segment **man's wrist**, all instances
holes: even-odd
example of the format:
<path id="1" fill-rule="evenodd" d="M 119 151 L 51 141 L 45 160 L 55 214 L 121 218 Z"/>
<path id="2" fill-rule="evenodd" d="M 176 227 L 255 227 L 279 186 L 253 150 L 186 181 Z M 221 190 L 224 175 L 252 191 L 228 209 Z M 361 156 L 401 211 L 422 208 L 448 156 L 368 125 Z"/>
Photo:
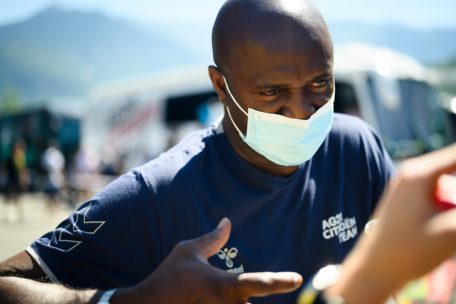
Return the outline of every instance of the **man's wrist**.
<path id="1" fill-rule="evenodd" d="M 111 296 L 109 303 L 109 304 L 138 303 L 142 303 L 144 302 L 140 295 L 138 288 L 134 287 L 130 287 L 126 288 L 118 288 L 115 293 Z"/>
<path id="2" fill-rule="evenodd" d="M 111 303 L 111 299 L 114 294 L 114 293 L 118 290 L 114 288 L 114 289 L 107 290 L 102 292 L 98 301 L 97 300 L 97 304 L 109 304 Z"/>

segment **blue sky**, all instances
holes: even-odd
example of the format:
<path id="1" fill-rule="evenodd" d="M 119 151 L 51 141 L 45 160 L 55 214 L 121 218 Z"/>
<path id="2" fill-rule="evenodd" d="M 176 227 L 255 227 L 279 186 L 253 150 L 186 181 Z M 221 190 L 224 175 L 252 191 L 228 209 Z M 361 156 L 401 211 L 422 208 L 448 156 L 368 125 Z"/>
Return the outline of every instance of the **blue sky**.
<path id="1" fill-rule="evenodd" d="M 109 0 L 0 0 L 0 24 L 8 23 L 27 18 L 27 17 L 49 5 L 56 4 L 66 8 L 82 10 L 98 10 L 114 16 L 132 20 L 141 23 L 156 26 L 169 26 L 173 27 L 185 24 L 187 26 L 205 26 L 210 27 L 218 9 L 224 1 L 220 0 L 131 0 L 127 1 Z M 456 11 L 456 1 L 450 0 L 418 1 L 414 0 L 385 0 L 381 1 L 355 0 L 315 0 L 314 2 L 322 11 L 328 22 L 339 21 L 356 21 L 374 24 L 397 24 L 419 29 L 436 28 L 456 28 L 456 19 L 453 15 Z"/>
<path id="2" fill-rule="evenodd" d="M 212 24 L 219 9 L 225 0 L 79 0 L 0 0 L 0 25 L 22 20 L 51 5 L 57 5 L 63 8 L 74 10 L 100 11 L 110 16 L 129 20 L 146 26 L 153 30 L 161 33 L 197 52 L 208 52 L 210 48 L 210 40 Z M 449 28 L 456 29 L 456 19 L 453 14 L 456 10 L 456 0 L 436 0 L 432 1 L 414 0 L 384 0 L 380 1 L 366 0 L 314 0 L 328 22 L 352 22 L 372 24 L 395 24 L 418 29 Z M 284 0 L 288 1 L 301 1 L 299 0 Z"/>

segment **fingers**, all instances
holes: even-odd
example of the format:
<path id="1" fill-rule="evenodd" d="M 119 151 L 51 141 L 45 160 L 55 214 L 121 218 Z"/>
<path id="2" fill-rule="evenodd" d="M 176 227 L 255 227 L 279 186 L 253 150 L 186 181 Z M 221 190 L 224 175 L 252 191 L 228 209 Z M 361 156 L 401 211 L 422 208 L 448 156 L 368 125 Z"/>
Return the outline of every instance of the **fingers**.
<path id="1" fill-rule="evenodd" d="M 197 254 L 206 259 L 211 256 L 215 254 L 225 245 L 229 238 L 231 229 L 231 223 L 228 218 L 223 218 L 219 223 L 216 229 L 215 229 L 209 233 L 197 238 L 190 241 L 195 249 Z"/>
<path id="2" fill-rule="evenodd" d="M 284 293 L 292 291 L 299 287 L 302 283 L 302 278 L 298 273 L 292 272 L 261 272 L 257 273 L 243 273 L 237 277 L 233 276 L 234 281 L 233 284 L 237 293 L 244 297 L 257 296 L 264 296 L 274 294 Z"/>
<path id="3" fill-rule="evenodd" d="M 439 213 L 430 219 L 430 220 L 425 227 L 430 236 L 426 243 L 432 250 L 428 255 L 429 255 L 424 262 L 430 264 L 429 269 L 435 268 L 438 264 L 454 255 L 456 248 L 456 209 L 451 209 L 451 210 Z"/>
<path id="4" fill-rule="evenodd" d="M 437 182 L 437 186 L 435 192 L 435 200 L 436 204 L 440 209 L 445 210 L 451 209 L 456 207 L 456 176 L 453 176 L 445 174 L 440 176 Z"/>
<path id="5" fill-rule="evenodd" d="M 456 171 L 456 143 L 445 148 L 417 157 L 405 162 L 403 167 L 406 167 L 406 170 L 401 171 L 409 171 L 415 173 L 422 173 L 425 175 L 431 175 L 431 177 L 434 181 L 442 174 L 447 173 L 451 173 Z"/>
<path id="6" fill-rule="evenodd" d="M 455 248 L 454 242 L 456 239 L 456 209 L 452 209 L 452 210 L 440 213 L 431 219 L 428 224 L 429 231 L 433 234 L 439 234 L 439 235 L 443 234 L 449 237 L 448 242 Z"/>
<path id="7" fill-rule="evenodd" d="M 390 205 L 403 204 L 417 204 L 423 208 L 429 207 L 427 211 L 432 212 L 431 204 L 419 204 L 418 201 L 426 200 L 430 203 L 434 202 L 437 181 L 442 174 L 447 173 L 451 173 L 456 171 L 456 143 L 443 149 L 418 157 L 407 160 L 402 164 L 395 177 L 390 182 L 382 198 L 382 202 L 376 212 L 376 217 L 381 216 Z M 396 209 L 400 207 L 390 207 Z"/>
<path id="8" fill-rule="evenodd" d="M 456 144 L 453 145 L 430 154 L 428 156 L 425 161 L 425 165 L 429 166 L 430 168 L 434 168 L 435 176 L 437 177 L 445 173 L 451 173 L 456 171 Z"/>

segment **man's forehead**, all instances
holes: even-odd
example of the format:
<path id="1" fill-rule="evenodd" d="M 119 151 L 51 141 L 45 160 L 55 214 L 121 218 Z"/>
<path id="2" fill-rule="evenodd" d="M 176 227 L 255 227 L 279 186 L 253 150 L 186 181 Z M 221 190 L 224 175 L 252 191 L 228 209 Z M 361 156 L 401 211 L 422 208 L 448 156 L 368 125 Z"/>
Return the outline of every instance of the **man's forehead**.
<path id="1" fill-rule="evenodd" d="M 268 21 L 259 19 L 257 23 L 250 27 L 245 27 L 243 31 L 237 35 L 233 36 L 233 49 L 238 47 L 246 49 L 248 51 L 258 51 L 279 53 L 284 52 L 293 53 L 297 53 L 305 51 L 317 45 L 322 49 L 332 46 L 330 39 L 325 30 L 317 26 L 303 26 L 302 24 L 294 22 L 289 18 L 276 16 Z"/>
<path id="2" fill-rule="evenodd" d="M 233 12 L 231 18 L 226 18 L 223 24 L 225 39 L 235 42 L 250 41 L 248 40 L 260 41 L 262 40 L 266 42 L 271 39 L 278 40 L 285 38 L 289 38 L 302 41 L 314 37 L 325 35 L 327 30 L 323 19 L 317 17 L 321 15 L 314 11 L 291 14 L 285 11 L 269 10 L 252 10 L 239 10 Z"/>
<path id="3" fill-rule="evenodd" d="M 233 42 L 232 47 L 226 57 L 226 64 L 229 69 L 245 70 L 244 75 L 267 72 L 278 73 L 288 70 L 294 66 L 298 66 L 302 68 L 306 67 L 305 71 L 313 69 L 317 66 L 321 69 L 322 66 L 332 65 L 332 44 L 324 33 L 314 32 L 314 29 L 307 29 L 286 21 L 280 21 L 274 25 L 269 24 L 263 27 L 257 27 L 251 28 L 238 35 Z"/>
<path id="4" fill-rule="evenodd" d="M 289 56 L 291 57 L 282 56 L 282 60 L 270 60 L 264 58 L 249 60 L 248 59 L 240 61 L 229 71 L 229 75 L 255 86 L 258 87 L 283 86 L 283 87 L 296 85 L 299 86 L 303 83 L 323 78 L 333 78 L 333 64 L 331 59 L 325 57 L 320 54 L 313 53 L 313 56 Z"/>
<path id="5" fill-rule="evenodd" d="M 224 64 L 232 63 L 236 65 L 244 61 L 250 61 L 251 57 L 272 53 L 304 54 L 317 50 L 323 57 L 332 57 L 332 42 L 324 21 L 318 11 L 312 7 L 305 1 L 298 1 L 292 0 L 295 4 L 277 8 L 266 5 L 272 3 L 277 4 L 285 1 L 265 1 L 260 4 L 253 0 L 238 0 L 239 5 L 235 5 L 222 15 L 218 16 L 214 30 L 215 34 L 213 42 L 218 44 L 214 48 L 214 57 L 222 58 L 216 52 L 223 53 Z"/>

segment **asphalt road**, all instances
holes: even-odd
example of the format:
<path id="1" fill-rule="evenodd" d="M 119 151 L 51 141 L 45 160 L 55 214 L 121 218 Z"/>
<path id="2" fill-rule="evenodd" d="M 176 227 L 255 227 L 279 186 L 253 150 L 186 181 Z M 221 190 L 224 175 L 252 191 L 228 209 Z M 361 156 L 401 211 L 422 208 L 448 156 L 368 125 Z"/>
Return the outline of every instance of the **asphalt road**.
<path id="1" fill-rule="evenodd" d="M 25 249 L 31 242 L 56 226 L 71 212 L 71 209 L 59 206 L 52 212 L 49 210 L 45 196 L 40 194 L 27 194 L 20 197 L 19 201 L 23 214 L 21 219 L 17 207 L 11 204 L 5 204 L 5 196 L 0 196 L 0 260 L 3 260 Z"/>

